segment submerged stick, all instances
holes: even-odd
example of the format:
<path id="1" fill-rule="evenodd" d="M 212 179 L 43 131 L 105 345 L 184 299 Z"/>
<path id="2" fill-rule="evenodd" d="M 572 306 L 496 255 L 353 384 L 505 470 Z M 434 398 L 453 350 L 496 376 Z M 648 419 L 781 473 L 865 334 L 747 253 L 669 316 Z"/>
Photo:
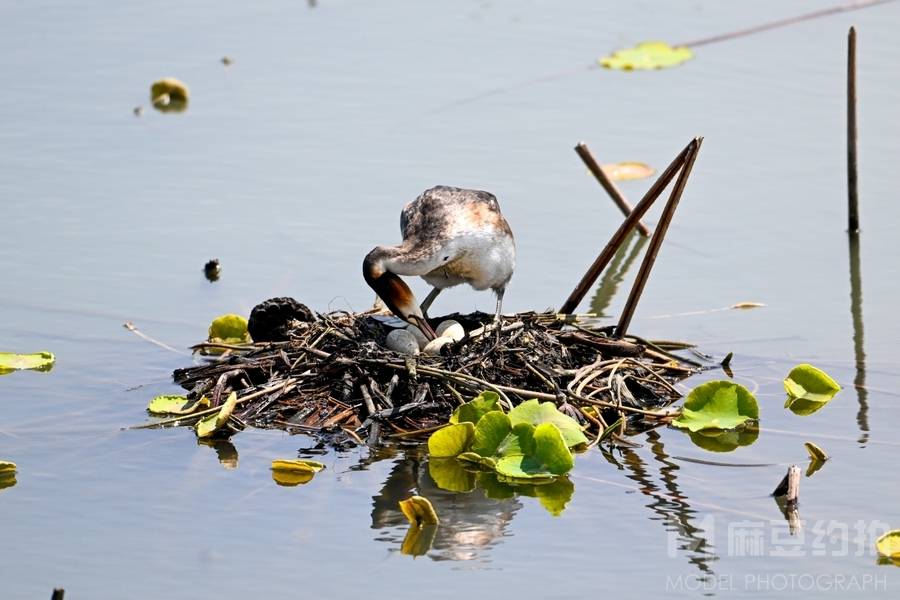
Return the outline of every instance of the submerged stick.
<path id="1" fill-rule="evenodd" d="M 675 183 L 669 199 L 664 208 L 639 270 L 616 329 L 616 337 L 622 337 L 626 334 L 635 310 L 655 261 L 685 187 L 700 148 L 703 138 L 698 136 L 688 146 L 688 152 L 679 176 Z"/>
<path id="2" fill-rule="evenodd" d="M 575 146 L 575 151 L 611 198 L 623 214 L 624 217 L 628 217 L 634 209 L 615 184 L 608 176 L 592 154 L 587 146 L 583 141 Z M 639 219 L 636 226 L 642 236 L 649 237 L 652 233 Z"/>
<path id="3" fill-rule="evenodd" d="M 663 172 L 634 208 L 630 215 L 625 219 L 568 297 L 558 312 L 565 314 L 572 313 L 581 301 L 622 244 L 639 220 L 649 209 L 684 163 L 688 152 L 696 142 L 692 141 L 678 155 Z"/>
<path id="4" fill-rule="evenodd" d="M 858 194 L 857 175 L 857 109 L 856 80 L 856 32 L 855 27 L 850 27 L 848 35 L 847 99 L 847 146 L 848 168 L 848 232 L 854 233 L 859 231 Z"/>
<path id="5" fill-rule="evenodd" d="M 786 474 L 774 491 L 772 495 L 778 498 L 784 498 L 787 505 L 796 505 L 799 499 L 800 467 L 791 464 Z"/>

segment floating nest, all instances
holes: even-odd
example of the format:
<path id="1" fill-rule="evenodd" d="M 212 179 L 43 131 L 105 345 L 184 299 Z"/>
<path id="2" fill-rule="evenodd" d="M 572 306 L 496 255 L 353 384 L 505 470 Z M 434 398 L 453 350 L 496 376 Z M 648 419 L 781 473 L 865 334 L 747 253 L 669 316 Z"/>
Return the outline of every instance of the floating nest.
<path id="1" fill-rule="evenodd" d="M 692 347 L 688 344 L 665 341 L 650 341 L 630 335 L 618 340 L 595 319 L 548 313 L 527 312 L 503 317 L 499 324 L 487 313 L 457 314 L 430 320 L 433 326 L 449 318 L 458 321 L 466 332 L 462 339 L 442 347 L 439 355 L 402 355 L 385 347 L 386 334 L 406 323 L 376 312 L 315 314 L 291 299 L 284 311 L 273 309 L 271 300 L 263 304 L 268 326 L 282 340 L 238 346 L 206 342 L 193 349 L 208 356 L 208 363 L 175 370 L 174 381 L 186 389 L 189 401 L 207 397 L 212 412 L 233 391 L 239 396 L 229 433 L 248 425 L 317 435 L 327 446 L 377 445 L 391 441 L 401 441 L 431 432 L 446 423 L 453 409 L 484 390 L 494 390 L 507 409 L 531 398 L 549 401 L 584 425 L 589 437 L 626 443 L 623 435 L 661 425 L 673 416 L 666 408 L 682 396 L 674 384 L 702 369 L 701 363 L 672 353 Z M 199 418 L 200 413 L 179 417 L 178 424 L 187 424 Z M 289 327 L 272 315 L 282 313 L 291 318 Z M 251 317 L 251 329 L 261 327 Z"/>

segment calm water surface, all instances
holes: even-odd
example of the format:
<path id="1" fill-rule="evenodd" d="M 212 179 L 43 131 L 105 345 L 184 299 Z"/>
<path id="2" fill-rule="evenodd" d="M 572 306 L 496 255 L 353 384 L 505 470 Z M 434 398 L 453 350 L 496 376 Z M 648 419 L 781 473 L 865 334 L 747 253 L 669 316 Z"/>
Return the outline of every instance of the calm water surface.
<path id="1" fill-rule="evenodd" d="M 649 38 L 684 42 L 821 7 L 820 2 L 722 2 L 350 1 L 231 3 L 158 1 L 123 3 L 34 0 L 0 5 L 0 113 L 0 350 L 56 352 L 58 365 L 49 373 L 19 372 L 0 379 L 0 458 L 18 463 L 18 484 L 0 491 L 0 597 L 45 598 L 53 586 L 64 586 L 72 599 L 327 596 L 456 597 L 474 592 L 572 598 L 602 591 L 631 597 L 766 594 L 799 597 L 897 595 L 900 570 L 876 564 L 871 531 L 900 525 L 900 491 L 895 474 L 900 422 L 898 203 L 898 3 L 699 48 L 696 59 L 675 70 L 630 74 L 587 69 L 603 52 Z M 292 295 L 318 310 L 367 308 L 373 297 L 358 273 L 362 257 L 375 244 L 396 242 L 399 207 L 429 186 L 446 183 L 496 192 L 517 235 L 520 264 L 506 297 L 508 311 L 558 306 L 621 218 L 570 149 L 584 139 L 603 161 L 641 160 L 662 168 L 694 134 L 707 139 L 632 328 L 646 337 L 692 340 L 717 358 L 732 350 L 737 380 L 758 388 L 763 430 L 756 443 L 726 455 L 705 452 L 678 430 L 662 429 L 637 438 L 642 447 L 605 456 L 598 450 L 578 457 L 572 501 L 560 516 L 551 516 L 534 497 L 491 499 L 480 489 L 460 496 L 435 489 L 424 457 L 415 452 L 326 454 L 327 469 L 304 487 L 275 486 L 268 471 L 271 458 L 294 456 L 312 440 L 252 429 L 233 438 L 234 448 L 199 446 L 191 430 L 120 431 L 146 419 L 145 402 L 157 393 L 175 392 L 169 373 L 193 360 L 148 344 L 121 327 L 126 320 L 179 349 L 201 340 L 211 317 L 242 311 L 273 295 Z M 853 268 L 845 228 L 844 88 L 845 34 L 851 23 L 859 26 L 860 152 L 863 234 Z M 830 371 L 846 388 L 826 408 L 807 418 L 784 411 L 781 378 L 798 362 L 812 362 Z M 803 533 L 792 537 L 770 493 L 790 462 L 805 465 L 804 440 L 820 443 L 834 458 L 801 486 Z M 428 557 L 415 560 L 399 552 L 405 528 L 395 503 L 414 489 L 432 497 L 444 521 Z M 163 115 L 147 107 L 149 82 L 163 76 L 178 76 L 192 87 L 191 107 L 183 115 Z M 493 308 L 491 296 L 460 289 L 441 294 L 433 312 Z M 608 300 L 611 280 L 593 298 L 594 310 L 615 316 L 625 293 Z M 211 256 L 222 260 L 222 280 L 210 285 L 200 269 Z M 704 312 L 742 301 L 765 302 L 761 310 Z M 771 465 L 752 469 L 698 464 L 691 459 Z M 523 82 L 568 70 L 574 74 L 521 87 Z M 635 200 L 648 183 L 621 186 Z"/>

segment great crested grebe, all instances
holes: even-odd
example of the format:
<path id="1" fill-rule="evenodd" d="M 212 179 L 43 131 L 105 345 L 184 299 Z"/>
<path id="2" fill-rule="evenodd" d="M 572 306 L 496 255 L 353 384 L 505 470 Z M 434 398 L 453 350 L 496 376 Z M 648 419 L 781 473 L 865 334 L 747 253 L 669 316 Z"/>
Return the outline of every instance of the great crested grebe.
<path id="1" fill-rule="evenodd" d="M 367 255 L 363 264 L 363 273 L 366 281 L 395 315 L 426 330 L 427 335 L 434 336 L 425 319 L 428 308 L 443 289 L 466 282 L 477 290 L 493 289 L 497 297 L 495 319 L 499 320 L 504 292 L 515 267 L 515 243 L 511 229 L 501 213 L 496 197 L 488 192 L 443 186 L 438 186 L 425 191 L 415 200 L 406 205 L 401 213 L 401 233 L 403 240 L 399 246 L 378 246 Z M 410 288 L 400 279 L 399 275 L 418 275 L 434 287 L 419 307 Z"/>

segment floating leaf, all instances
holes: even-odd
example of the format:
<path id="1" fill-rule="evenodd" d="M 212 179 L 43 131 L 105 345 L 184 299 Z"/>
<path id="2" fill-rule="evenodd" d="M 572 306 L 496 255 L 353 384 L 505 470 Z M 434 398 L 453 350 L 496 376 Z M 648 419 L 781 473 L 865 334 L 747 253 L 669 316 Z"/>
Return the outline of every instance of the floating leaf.
<path id="1" fill-rule="evenodd" d="M 463 493 L 472 491 L 475 487 L 476 474 L 466 470 L 460 462 L 454 458 L 439 458 L 431 457 L 428 462 L 428 471 L 431 478 L 438 488 L 452 492 Z"/>
<path id="2" fill-rule="evenodd" d="M 707 429 L 689 433 L 690 440 L 697 446 L 711 452 L 729 452 L 733 451 L 739 447 L 748 446 L 754 443 L 759 438 L 759 429 L 750 427 L 741 427 L 733 430 Z"/>
<path id="3" fill-rule="evenodd" d="M 438 517 L 431 503 L 427 498 L 420 496 L 413 496 L 405 500 L 399 502 L 400 509 L 412 525 L 419 527 L 426 525 L 435 525 L 439 523 Z"/>
<path id="4" fill-rule="evenodd" d="M 159 395 L 152 399 L 146 409 L 153 414 L 173 414 L 178 415 L 191 413 L 202 407 L 204 408 L 209 407 L 210 402 L 208 398 L 204 396 L 197 400 L 190 400 L 186 397 L 182 395 Z"/>
<path id="5" fill-rule="evenodd" d="M 477 423 L 474 433 L 474 438 L 471 449 L 475 453 L 483 457 L 489 457 L 497 454 L 497 450 L 510 434 L 512 429 L 510 418 L 505 414 L 499 411 L 492 411 L 485 414 Z"/>
<path id="6" fill-rule="evenodd" d="M 740 302 L 735 304 L 730 307 L 732 309 L 749 309 L 761 307 L 765 307 L 767 304 L 756 302 Z"/>
<path id="7" fill-rule="evenodd" d="M 271 466 L 271 470 L 278 470 L 311 472 L 315 473 L 325 468 L 324 464 L 317 461 L 305 459 L 273 459 Z"/>
<path id="8" fill-rule="evenodd" d="M 806 472 L 806 476 L 809 477 L 819 470 L 830 457 L 827 454 L 821 447 L 811 442 L 805 442 L 804 445 L 810 456 L 810 464 L 809 464 Z"/>
<path id="9" fill-rule="evenodd" d="M 200 420 L 195 427 L 198 437 L 203 438 L 210 437 L 224 426 L 228 421 L 237 403 L 237 394 L 233 391 L 228 397 L 225 403 L 223 403 L 219 411 Z"/>
<path id="10" fill-rule="evenodd" d="M 514 428 L 518 423 L 528 423 L 535 426 L 545 423 L 553 423 L 561 433 L 566 445 L 570 448 L 588 443 L 587 439 L 583 433 L 579 424 L 572 418 L 560 412 L 552 402 L 540 403 L 536 398 L 522 403 L 511 410 L 509 414 L 510 421 Z"/>
<path id="11" fill-rule="evenodd" d="M 16 473 L 17 467 L 15 463 L 7 461 L 0 461 L 0 489 L 11 487 L 17 483 L 16 478 Z"/>
<path id="12" fill-rule="evenodd" d="M 606 164 L 602 166 L 603 170 L 610 179 L 617 181 L 623 181 L 641 179 L 648 177 L 654 174 L 655 170 L 647 164 L 640 162 L 626 161 L 612 164 Z"/>
<path id="13" fill-rule="evenodd" d="M 812 460 L 826 461 L 830 458 L 825 451 L 817 445 L 811 442 L 805 442 L 804 445 Z"/>
<path id="14" fill-rule="evenodd" d="M 431 435 L 428 440 L 428 448 L 429 452 L 432 457 L 454 457 L 468 450 L 473 440 L 474 436 L 475 426 L 470 422 L 461 422 L 463 423 L 452 424 L 438 430 Z"/>
<path id="15" fill-rule="evenodd" d="M 213 448 L 221 465 L 227 470 L 233 470 L 238 468 L 239 462 L 239 458 L 237 449 L 229 440 L 220 438 L 197 438 L 198 445 L 203 445 Z"/>
<path id="16" fill-rule="evenodd" d="M 694 388 L 685 401 L 682 415 L 671 423 L 675 426 L 694 432 L 711 429 L 732 429 L 749 420 L 758 418 L 758 407 L 755 397 L 745 387 L 730 381 L 710 381 Z"/>
<path id="17" fill-rule="evenodd" d="M 574 458 L 568 448 L 562 434 L 556 425 L 552 423 L 543 423 L 534 428 L 533 439 L 533 455 L 514 455 L 501 458 L 497 463 L 496 470 L 498 474 L 515 479 L 545 479 L 564 474 L 571 470 L 574 465 Z"/>
<path id="18" fill-rule="evenodd" d="M 294 486 L 307 483 L 311 480 L 317 472 L 325 468 L 324 464 L 317 461 L 301 459 L 273 459 L 271 466 L 273 480 L 280 485 L 285 486 Z"/>
<path id="19" fill-rule="evenodd" d="M 900 559 L 900 530 L 891 530 L 879 537 L 876 541 L 876 548 L 880 556 L 892 559 Z"/>
<path id="20" fill-rule="evenodd" d="M 499 396 L 496 392 L 488 391 L 484 391 L 479 396 L 457 408 L 450 417 L 449 422 L 452 424 L 464 422 L 478 423 L 482 416 L 490 412 L 500 410 L 499 401 Z"/>
<path id="21" fill-rule="evenodd" d="M 641 43 L 634 47 L 616 51 L 611 55 L 600 58 L 599 62 L 604 68 L 623 70 L 635 70 L 658 69 L 675 66 L 692 58 L 693 54 L 689 48 L 684 46 L 673 47 L 664 42 L 653 41 Z"/>
<path id="22" fill-rule="evenodd" d="M 182 82 L 174 78 L 164 78 L 154 82 L 151 87 L 151 103 L 158 110 L 162 112 L 183 112 L 187 107 L 190 95 L 187 86 Z"/>
<path id="23" fill-rule="evenodd" d="M 248 324 L 247 319 L 242 316 L 235 314 L 226 314 L 218 317 L 213 320 L 209 328 L 208 335 L 209 341 L 230 344 L 234 344 L 247 343 L 251 341 L 247 328 Z"/>
<path id="24" fill-rule="evenodd" d="M 792 369 L 788 376 L 784 381 L 784 387 L 790 400 L 803 400 L 823 404 L 829 402 L 841 388 L 839 384 L 823 371 L 809 364 L 801 364 Z"/>
<path id="25" fill-rule="evenodd" d="M 6 374 L 16 370 L 35 370 L 45 372 L 51 369 L 55 361 L 55 357 L 51 352 L 42 351 L 37 353 L 25 354 L 21 354 L 4 352 L 0 352 L 0 374 Z"/>

